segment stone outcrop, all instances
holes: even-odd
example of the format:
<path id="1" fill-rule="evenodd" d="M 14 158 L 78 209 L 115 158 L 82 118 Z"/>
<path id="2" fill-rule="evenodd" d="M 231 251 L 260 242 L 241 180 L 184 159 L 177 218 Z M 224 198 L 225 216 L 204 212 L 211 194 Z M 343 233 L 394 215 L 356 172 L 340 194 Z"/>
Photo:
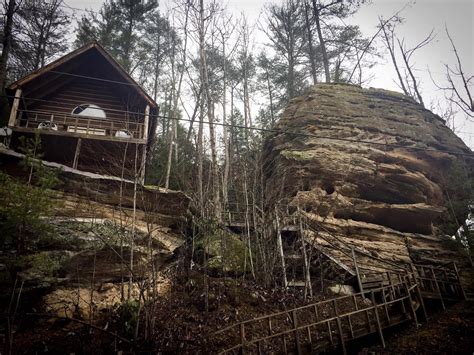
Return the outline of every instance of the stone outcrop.
<path id="1" fill-rule="evenodd" d="M 409 98 L 398 93 L 377 89 L 363 89 L 357 86 L 337 84 L 321 84 L 313 87 L 304 96 L 292 99 L 274 129 L 294 134 L 273 133 L 267 140 L 264 147 L 265 187 L 268 209 L 277 203 L 287 207 L 289 216 L 299 208 L 307 218 L 324 227 L 316 237 L 317 244 L 333 257 L 346 263 L 352 262 L 327 243 L 339 243 L 355 246 L 368 253 L 396 262 L 449 259 L 452 252 L 446 247 L 436 228 L 436 219 L 447 212 L 443 187 L 454 163 L 472 168 L 474 160 L 470 149 L 446 127 L 442 119 Z"/>

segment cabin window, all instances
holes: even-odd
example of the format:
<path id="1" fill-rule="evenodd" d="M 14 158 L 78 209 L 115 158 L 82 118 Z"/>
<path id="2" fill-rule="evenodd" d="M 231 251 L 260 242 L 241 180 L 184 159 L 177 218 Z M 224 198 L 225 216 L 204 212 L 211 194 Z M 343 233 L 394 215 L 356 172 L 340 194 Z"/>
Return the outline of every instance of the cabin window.
<path id="1" fill-rule="evenodd" d="M 106 114 L 104 110 L 98 106 L 93 104 L 81 104 L 76 107 L 72 110 L 72 114 L 74 115 L 92 117 L 102 118 L 106 118 Z"/>

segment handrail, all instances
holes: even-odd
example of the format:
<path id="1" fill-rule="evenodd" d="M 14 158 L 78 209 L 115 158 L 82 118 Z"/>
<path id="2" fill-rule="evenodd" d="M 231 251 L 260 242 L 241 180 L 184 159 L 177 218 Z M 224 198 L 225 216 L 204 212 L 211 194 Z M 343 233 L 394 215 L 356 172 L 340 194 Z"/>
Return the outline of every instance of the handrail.
<path id="1" fill-rule="evenodd" d="M 374 294 L 378 290 L 372 290 L 368 292 L 363 292 L 352 295 L 336 298 L 280 312 L 277 312 L 267 316 L 258 317 L 248 321 L 244 321 L 225 328 L 213 333 L 213 335 L 217 335 L 234 328 L 240 328 L 240 342 L 232 347 L 223 350 L 218 353 L 222 354 L 227 353 L 238 349 L 242 349 L 256 345 L 260 348 L 262 343 L 274 338 L 283 337 L 288 334 L 294 334 L 298 346 L 300 346 L 298 333 L 305 330 L 310 334 L 310 329 L 320 325 L 327 324 L 329 329 L 327 333 L 331 332 L 330 327 L 331 322 L 337 321 L 338 329 L 336 333 L 340 338 L 340 342 L 344 348 L 344 341 L 343 330 L 341 324 L 346 317 L 349 323 L 351 337 L 354 338 L 354 332 L 351 324 L 351 317 L 360 314 L 366 314 L 367 322 L 369 329 L 367 334 L 371 334 L 371 321 L 368 314 L 374 312 L 376 324 L 383 342 L 383 337 L 381 333 L 382 326 L 379 316 L 379 309 L 385 309 L 386 317 L 390 325 L 390 318 L 388 314 L 388 306 L 401 302 L 402 309 L 405 309 L 405 300 L 411 309 L 413 319 L 417 322 L 414 308 L 411 299 L 411 292 L 417 288 L 418 284 L 408 286 L 406 280 L 398 284 L 379 288 L 378 291 L 388 288 L 394 289 L 398 288 L 398 297 L 393 292 L 394 299 L 388 300 L 383 297 L 383 303 L 377 305 L 374 301 Z M 296 311 L 309 307 L 315 307 L 331 302 L 335 304 L 336 300 L 345 298 L 353 298 L 355 310 L 343 312 L 339 314 L 335 308 L 335 315 L 324 319 L 319 319 L 316 312 L 316 321 L 298 325 L 296 319 Z M 292 314 L 293 326 L 291 329 L 280 330 L 273 334 L 270 325 L 268 330 L 270 334 L 263 336 L 258 336 L 253 339 L 247 340 L 245 336 L 245 325 L 251 322 L 255 322 L 272 317 L 275 317 L 284 314 L 288 315 Z M 356 296 L 365 294 L 369 292 L 372 296 L 372 305 L 362 308 L 358 308 L 356 301 Z M 399 286 L 404 286 L 401 290 L 405 290 L 402 295 Z M 311 336 L 309 341 L 312 345 Z M 332 340 L 332 333 L 330 337 Z"/>
<path id="2" fill-rule="evenodd" d="M 367 294 L 374 292 L 380 292 L 385 289 L 389 288 L 391 289 L 399 286 L 404 285 L 404 281 L 390 285 L 384 286 L 368 291 L 359 292 L 351 295 L 342 296 L 321 301 L 298 307 L 289 310 L 281 311 L 258 317 L 242 321 L 238 323 L 228 326 L 217 331 L 212 334 L 219 334 L 238 326 L 241 324 L 246 324 L 286 314 L 293 311 L 298 311 L 303 309 L 310 308 L 332 302 L 344 299 L 349 298 L 360 296 L 364 297 L 366 293 Z"/>
<path id="3" fill-rule="evenodd" d="M 374 312 L 380 337 L 383 343 L 382 324 L 377 313 L 379 309 L 385 309 L 381 316 L 391 324 L 387 306 L 400 302 L 403 312 L 398 315 L 406 314 L 406 300 L 412 316 L 413 320 L 418 324 L 416 313 L 412 303 L 412 293 L 414 293 L 421 303 L 425 319 L 427 319 L 426 312 L 423 301 L 423 292 L 431 292 L 424 287 L 424 283 L 428 282 L 430 289 L 434 290 L 434 284 L 444 309 L 443 297 L 439 285 L 447 284 L 452 285 L 452 289 L 445 287 L 443 291 L 463 297 L 463 292 L 459 278 L 455 278 L 443 280 L 433 273 L 431 278 L 418 275 L 415 271 L 403 274 L 387 272 L 382 272 L 380 276 L 386 276 L 391 278 L 392 274 L 396 276 L 398 280 L 392 281 L 387 285 L 349 295 L 342 296 L 309 304 L 302 306 L 257 317 L 239 322 L 216 331 L 211 335 L 217 335 L 227 332 L 240 329 L 240 343 L 224 350 L 219 353 L 227 353 L 234 350 L 257 345 L 259 349 L 262 343 L 271 339 L 294 333 L 297 344 L 299 346 L 299 334 L 305 334 L 300 332 L 306 329 L 310 335 L 310 328 L 327 323 L 330 333 L 330 322 L 337 321 L 338 329 L 335 335 L 340 337 L 340 341 L 343 347 L 345 340 L 342 333 L 341 322 L 347 317 L 352 340 L 355 334 L 351 324 L 351 316 L 366 313 L 368 329 L 370 334 L 372 321 L 368 318 L 368 312 Z M 247 340 L 245 336 L 245 328 L 252 324 L 255 328 L 262 320 L 268 320 L 268 335 L 260 336 Z M 283 315 L 293 320 L 293 325 L 291 329 L 282 330 L 272 333 L 272 319 L 275 318 L 276 323 L 283 320 L 276 318 Z M 304 324 L 297 324 L 297 311 L 303 310 L 313 308 L 317 319 Z M 339 314 L 337 310 L 337 301 L 345 299 L 353 299 L 355 310 L 346 311 Z M 327 314 L 328 318 L 318 319 L 324 312 L 318 313 L 318 308 L 329 303 L 334 303 L 334 312 Z M 372 304 L 367 307 L 358 308 L 357 297 L 365 297 L 367 293 L 371 295 Z M 375 303 L 374 294 L 382 294 L 382 303 Z M 387 289 L 391 291 L 387 299 L 384 293 Z M 330 334 L 331 345 L 335 345 Z M 309 335 L 309 344 L 313 344 Z M 441 267 L 441 271 L 447 271 Z"/>
<path id="4" fill-rule="evenodd" d="M 385 305 L 387 305 L 399 302 L 409 298 L 408 294 L 407 296 L 402 296 L 394 300 L 385 302 L 382 304 L 378 304 L 354 311 L 339 314 L 339 315 L 321 320 L 311 323 L 303 325 L 273 334 L 246 342 L 244 345 L 250 345 L 255 344 L 260 341 L 264 341 L 272 338 L 295 332 L 295 331 L 304 330 L 308 328 L 308 327 L 312 327 L 329 322 L 342 318 L 369 311 L 373 310 L 377 310 Z"/>
<path id="5" fill-rule="evenodd" d="M 59 125 L 65 125 L 71 129 L 75 134 L 79 129 L 79 133 L 92 134 L 97 130 L 110 131 L 108 135 L 112 136 L 119 131 L 128 131 L 132 137 L 140 139 L 144 136 L 145 123 L 131 118 L 105 118 L 86 116 L 75 115 L 70 113 L 35 110 L 21 110 L 20 108 L 18 118 L 21 128 L 21 122 L 26 122 L 26 127 L 32 123 L 53 123 Z M 60 126 L 58 131 L 70 132 Z M 25 117 L 24 112 L 25 113 L 34 117 Z"/>

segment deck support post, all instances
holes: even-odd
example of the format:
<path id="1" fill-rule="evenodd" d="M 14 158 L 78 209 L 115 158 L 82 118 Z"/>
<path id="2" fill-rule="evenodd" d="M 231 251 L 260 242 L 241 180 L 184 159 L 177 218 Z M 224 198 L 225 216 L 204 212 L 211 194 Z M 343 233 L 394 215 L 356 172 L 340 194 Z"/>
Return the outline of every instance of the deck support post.
<path id="1" fill-rule="evenodd" d="M 8 127 L 12 127 L 16 126 L 16 121 L 18 109 L 19 108 L 20 98 L 22 94 L 22 90 L 21 88 L 17 88 L 10 113 L 10 115 L 8 123 Z"/>
<path id="2" fill-rule="evenodd" d="M 76 146 L 73 163 L 73 169 L 77 169 L 78 165 L 78 164 L 80 153 L 82 143 L 82 139 L 80 138 L 78 138 L 76 145 Z"/>
<path id="3" fill-rule="evenodd" d="M 144 144 L 143 146 L 143 150 L 142 155 L 141 164 L 139 172 L 140 176 L 139 177 L 139 181 L 143 186 L 145 183 L 145 179 L 146 161 L 146 156 L 147 144 Z"/>
<path id="4" fill-rule="evenodd" d="M 145 141 L 148 139 L 148 134 L 149 120 L 150 106 L 148 105 L 146 105 L 144 119 L 143 134 L 142 136 Z"/>

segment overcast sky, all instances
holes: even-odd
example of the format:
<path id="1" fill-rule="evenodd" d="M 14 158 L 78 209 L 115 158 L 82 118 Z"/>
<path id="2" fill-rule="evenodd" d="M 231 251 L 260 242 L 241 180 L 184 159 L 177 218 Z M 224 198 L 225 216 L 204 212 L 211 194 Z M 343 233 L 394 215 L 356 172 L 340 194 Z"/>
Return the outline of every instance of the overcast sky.
<path id="1" fill-rule="evenodd" d="M 439 91 L 433 83 L 428 71 L 430 71 L 433 78 L 439 84 L 445 84 L 445 72 L 444 65 L 448 64 L 454 67 L 455 58 L 445 32 L 445 25 L 449 30 L 451 36 L 455 42 L 466 73 L 474 76 L 474 21 L 474 0 L 419 0 L 415 1 L 387 0 L 372 0 L 371 4 L 362 6 L 356 15 L 345 22 L 359 25 L 362 31 L 367 37 L 371 37 L 375 34 L 379 16 L 389 18 L 400 9 L 405 8 L 401 15 L 405 20 L 404 24 L 400 25 L 397 30 L 398 37 L 404 37 L 408 46 L 413 46 L 423 39 L 433 29 L 437 37 L 431 44 L 423 48 L 414 55 L 414 60 L 417 74 L 421 80 L 422 94 L 427 107 L 433 102 L 443 99 L 443 93 Z M 373 69 L 373 78 L 366 86 L 381 88 L 400 91 L 394 81 L 395 73 L 389 61 L 381 59 L 379 64 Z M 228 9 L 237 16 L 241 13 L 245 13 L 250 23 L 258 21 L 267 0 L 227 0 Z M 474 150 L 474 122 L 468 120 L 462 115 L 458 113 L 456 124 L 458 134 L 470 148 Z M 73 7 L 96 10 L 100 8 L 102 1 L 88 0 L 66 0 L 67 4 Z M 263 35 L 255 30 L 254 38 L 257 47 L 265 40 Z M 160 0 L 160 6 L 164 8 L 171 0 Z"/>

